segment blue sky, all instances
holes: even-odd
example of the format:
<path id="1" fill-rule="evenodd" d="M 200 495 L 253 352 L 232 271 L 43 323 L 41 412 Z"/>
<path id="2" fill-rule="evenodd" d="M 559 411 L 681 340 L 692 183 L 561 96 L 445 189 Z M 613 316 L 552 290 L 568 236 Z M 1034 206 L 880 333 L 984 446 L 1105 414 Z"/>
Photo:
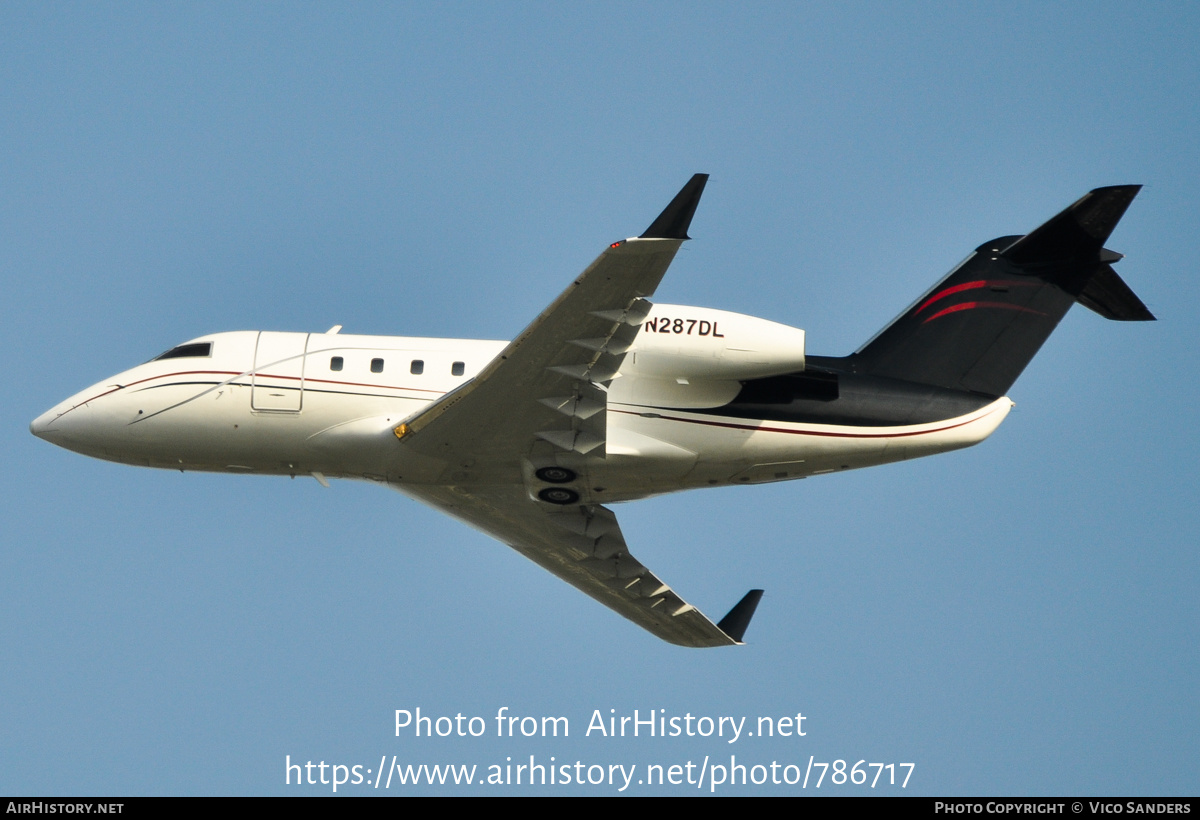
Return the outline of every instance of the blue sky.
<path id="1" fill-rule="evenodd" d="M 0 262 L 2 339 L 19 388 L 2 406 L 0 792 L 36 794 L 328 794 L 331 786 L 286 786 L 284 762 L 477 764 L 650 764 L 857 761 L 916 764 L 908 794 L 1196 794 L 1198 751 L 1197 382 L 1196 196 L 1200 19 L 1192 4 L 859 4 L 85 5 L 8 3 L 0 11 Z M 392 492 L 352 483 L 155 472 L 85 459 L 29 436 L 28 421 L 71 393 L 187 339 L 216 330 L 272 329 L 505 339 L 516 333 L 612 240 L 639 233 L 693 172 L 713 175 L 685 246 L 657 294 L 658 301 L 726 308 L 806 328 L 810 353 L 849 353 L 984 240 L 1031 229 L 1097 185 L 1145 184 L 1108 245 L 1128 255 L 1118 269 L 1160 321 L 1124 326 L 1075 309 L 1012 389 L 1017 408 L 991 439 L 967 452 L 801 482 L 691 493 L 623 505 L 617 510 L 634 553 L 689 600 L 717 616 L 751 586 L 767 590 L 743 649 L 683 651 L 646 635 L 498 543 Z M 680 716 L 806 716 L 804 737 L 607 739 L 585 734 L 591 715 L 637 711 Z M 395 736 L 395 709 L 485 717 L 491 731 L 480 739 Z M 569 739 L 495 738 L 493 717 L 502 706 L 515 715 L 568 717 Z M 615 793 L 609 786 L 422 787 L 437 794 Z M 762 784 L 717 793 L 797 793 L 799 787 Z M 696 787 L 632 785 L 632 793 L 687 794 Z"/>

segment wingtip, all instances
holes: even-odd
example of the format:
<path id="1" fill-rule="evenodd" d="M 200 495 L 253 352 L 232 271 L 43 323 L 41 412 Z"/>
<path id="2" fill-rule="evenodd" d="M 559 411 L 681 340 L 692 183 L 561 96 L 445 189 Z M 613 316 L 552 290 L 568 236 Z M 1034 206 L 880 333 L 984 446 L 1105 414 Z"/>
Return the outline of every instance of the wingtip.
<path id="1" fill-rule="evenodd" d="M 717 625 L 721 630 L 738 644 L 743 643 L 743 638 L 763 594 L 763 589 L 751 589 L 725 616 Z"/>
<path id="2" fill-rule="evenodd" d="M 690 239 L 687 232 L 708 179 L 709 174 L 697 173 L 690 179 L 662 212 L 639 238 L 648 239 L 672 239 L 685 240 Z"/>

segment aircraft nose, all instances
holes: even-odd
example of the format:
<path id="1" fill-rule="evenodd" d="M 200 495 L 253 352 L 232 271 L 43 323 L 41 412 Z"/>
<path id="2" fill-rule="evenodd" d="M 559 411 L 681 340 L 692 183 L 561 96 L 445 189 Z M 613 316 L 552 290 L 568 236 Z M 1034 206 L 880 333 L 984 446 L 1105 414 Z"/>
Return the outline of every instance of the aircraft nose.
<path id="1" fill-rule="evenodd" d="M 56 408 L 44 413 L 33 420 L 30 424 L 30 432 L 37 437 L 45 439 L 49 439 L 55 431 L 51 424 L 57 416 Z"/>
<path id="2" fill-rule="evenodd" d="M 57 405 L 30 422 L 30 432 L 40 438 L 63 448 L 88 455 L 103 457 L 107 447 L 111 444 L 113 429 L 111 414 L 106 408 L 95 407 L 96 390 L 78 394 Z"/>

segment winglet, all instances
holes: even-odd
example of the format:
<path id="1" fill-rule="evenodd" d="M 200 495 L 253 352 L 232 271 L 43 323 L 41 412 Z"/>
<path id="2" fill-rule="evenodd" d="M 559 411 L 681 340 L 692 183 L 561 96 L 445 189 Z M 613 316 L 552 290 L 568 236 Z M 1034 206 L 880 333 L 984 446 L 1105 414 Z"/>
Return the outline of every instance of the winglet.
<path id="1" fill-rule="evenodd" d="M 725 616 L 717 625 L 727 635 L 735 641 L 740 644 L 764 592 L 760 589 L 751 589 Z"/>
<path id="2" fill-rule="evenodd" d="M 670 203 L 639 238 L 648 239 L 672 239 L 685 240 L 690 239 L 687 232 L 708 179 L 709 175 L 697 173 L 690 179 Z"/>

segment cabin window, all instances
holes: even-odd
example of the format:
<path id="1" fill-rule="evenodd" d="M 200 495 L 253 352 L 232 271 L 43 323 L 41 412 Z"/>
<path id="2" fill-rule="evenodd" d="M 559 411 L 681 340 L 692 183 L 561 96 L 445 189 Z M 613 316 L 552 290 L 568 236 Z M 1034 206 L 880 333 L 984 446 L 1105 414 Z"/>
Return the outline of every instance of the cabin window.
<path id="1" fill-rule="evenodd" d="M 371 373 L 382 373 L 384 369 L 384 360 L 381 358 L 372 358 L 370 366 Z"/>
<path id="2" fill-rule="evenodd" d="M 453 376 L 462 376 L 465 371 L 465 364 L 462 362 L 453 362 L 451 370 Z"/>
<path id="3" fill-rule="evenodd" d="M 344 363 L 343 357 L 336 356 L 331 358 L 330 363 L 330 371 L 342 371 Z"/>
<path id="4" fill-rule="evenodd" d="M 423 373 L 424 365 L 424 360 L 413 360 L 410 367 L 410 373 L 414 375 L 419 375 Z"/>
<path id="5" fill-rule="evenodd" d="M 201 343 L 193 343 L 181 345 L 171 349 L 156 357 L 153 361 L 177 358 L 207 357 L 211 356 L 212 346 L 212 342 L 203 342 Z"/>

